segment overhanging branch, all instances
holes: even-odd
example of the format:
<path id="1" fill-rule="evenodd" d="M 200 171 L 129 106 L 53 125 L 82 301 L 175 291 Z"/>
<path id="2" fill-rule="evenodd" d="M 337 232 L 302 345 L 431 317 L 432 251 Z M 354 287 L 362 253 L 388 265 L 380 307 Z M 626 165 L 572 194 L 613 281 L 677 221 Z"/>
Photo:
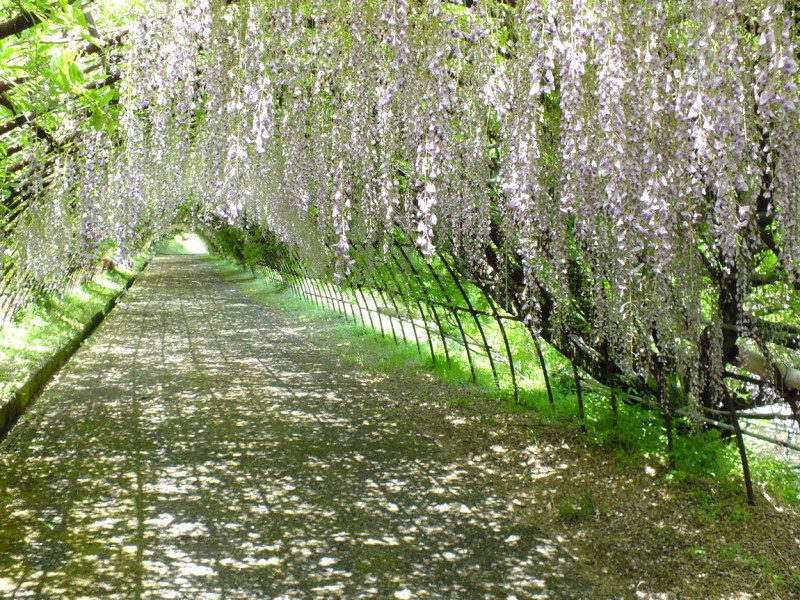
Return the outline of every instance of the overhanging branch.
<path id="1" fill-rule="evenodd" d="M 46 9 L 43 15 L 34 12 L 24 11 L 17 16 L 4 22 L 0 23 L 0 41 L 12 36 L 17 35 L 39 24 L 59 8 L 59 4 L 53 4 Z M 73 4 L 78 0 L 68 0 L 68 6 Z M 86 4 L 90 4 L 92 0 L 87 0 Z"/>

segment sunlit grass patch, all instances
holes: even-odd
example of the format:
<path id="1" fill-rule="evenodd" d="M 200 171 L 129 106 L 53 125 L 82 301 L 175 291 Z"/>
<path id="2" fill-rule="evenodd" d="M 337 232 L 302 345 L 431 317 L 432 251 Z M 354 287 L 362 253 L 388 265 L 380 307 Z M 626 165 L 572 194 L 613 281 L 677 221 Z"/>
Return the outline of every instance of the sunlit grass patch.
<path id="1" fill-rule="evenodd" d="M 4 398 L 15 391 L 36 368 L 41 363 L 53 355 L 63 346 L 78 335 L 89 321 L 123 290 L 127 282 L 145 265 L 146 257 L 138 256 L 128 268 L 116 267 L 111 271 L 98 274 L 91 279 L 69 289 L 62 295 L 47 295 L 40 298 L 17 313 L 12 320 L 0 329 L 0 398 Z"/>

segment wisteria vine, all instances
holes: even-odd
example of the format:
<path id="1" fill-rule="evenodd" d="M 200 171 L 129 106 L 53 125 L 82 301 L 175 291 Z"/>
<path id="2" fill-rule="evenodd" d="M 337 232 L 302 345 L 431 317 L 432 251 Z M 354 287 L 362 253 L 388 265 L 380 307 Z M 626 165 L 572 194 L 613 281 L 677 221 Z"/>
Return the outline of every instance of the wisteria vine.
<path id="1" fill-rule="evenodd" d="M 109 240 L 125 254 L 137 250 L 188 211 L 196 219 L 265 228 L 296 248 L 309 265 L 342 281 L 366 267 L 354 259 L 354 247 L 380 261 L 399 234 L 414 242 L 426 257 L 442 251 L 458 257 L 468 272 L 499 281 L 520 264 L 524 315 L 534 332 L 559 329 L 579 333 L 585 344 L 604 350 L 623 374 L 644 379 L 667 368 L 676 390 L 699 398 L 712 392 L 728 362 L 744 362 L 748 351 L 791 363 L 792 353 L 761 334 L 756 317 L 772 322 L 758 307 L 773 294 L 794 294 L 800 284 L 800 141 L 797 8 L 780 0 L 544 0 L 518 4 L 495 1 L 311 0 L 170 1 L 149 3 L 132 27 L 120 95 L 121 115 L 115 131 L 83 134 L 79 152 L 63 153 L 44 188 L 7 238 L 23 272 L 39 280 L 60 281 L 76 255 L 89 262 Z M 487 260 L 487 247 L 502 256 L 502 265 Z"/>

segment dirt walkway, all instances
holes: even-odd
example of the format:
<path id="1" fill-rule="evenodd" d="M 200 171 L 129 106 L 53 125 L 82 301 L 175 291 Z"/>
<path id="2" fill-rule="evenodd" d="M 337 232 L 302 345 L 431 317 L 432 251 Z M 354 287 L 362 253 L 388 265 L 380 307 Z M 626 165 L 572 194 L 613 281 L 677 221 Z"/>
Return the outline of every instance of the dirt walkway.
<path id="1" fill-rule="evenodd" d="M 0 485 L 0 593 L 3 597 L 228 598 L 289 597 L 482 597 L 583 596 L 588 586 L 560 544 L 531 528 L 521 529 L 481 465 L 442 447 L 392 417 L 392 406 L 405 401 L 391 381 L 391 398 L 380 382 L 367 381 L 343 370 L 331 353 L 309 347 L 304 329 L 247 301 L 209 265 L 196 257 L 159 256 L 117 310 L 50 388 L 3 449 Z M 405 393 L 413 397 L 415 382 L 409 381 Z"/>
<path id="2" fill-rule="evenodd" d="M 580 529 L 568 514 L 553 515 L 553 499 L 540 483 L 563 481 L 567 450 L 532 442 L 523 421 L 479 423 L 480 411 L 449 412 L 442 408 L 452 391 L 425 378 L 373 376 L 344 363 L 329 346 L 322 325 L 295 321 L 291 314 L 253 304 L 202 259 L 189 256 L 160 256 L 7 440 L 0 455 L 0 598 L 592 598 L 673 596 L 644 594 L 641 590 L 669 591 L 642 581 L 648 572 L 625 572 L 581 553 L 576 537 L 556 532 Z M 542 514 L 561 523 L 550 528 Z M 603 548 L 599 555 L 613 556 L 613 548 Z"/>

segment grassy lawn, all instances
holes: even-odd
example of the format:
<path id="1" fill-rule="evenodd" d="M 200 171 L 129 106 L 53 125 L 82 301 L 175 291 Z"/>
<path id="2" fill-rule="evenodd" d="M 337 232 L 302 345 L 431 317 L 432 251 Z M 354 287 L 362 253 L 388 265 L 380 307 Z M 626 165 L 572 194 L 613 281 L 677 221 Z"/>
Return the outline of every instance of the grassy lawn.
<path id="1" fill-rule="evenodd" d="M 8 398 L 42 363 L 52 356 L 63 346 L 80 335 L 87 323 L 125 288 L 127 283 L 146 265 L 146 255 L 139 255 L 128 268 L 117 267 L 107 272 L 97 273 L 90 279 L 68 290 L 63 296 L 53 295 L 46 296 L 24 308 L 0 329 L 0 399 Z"/>

